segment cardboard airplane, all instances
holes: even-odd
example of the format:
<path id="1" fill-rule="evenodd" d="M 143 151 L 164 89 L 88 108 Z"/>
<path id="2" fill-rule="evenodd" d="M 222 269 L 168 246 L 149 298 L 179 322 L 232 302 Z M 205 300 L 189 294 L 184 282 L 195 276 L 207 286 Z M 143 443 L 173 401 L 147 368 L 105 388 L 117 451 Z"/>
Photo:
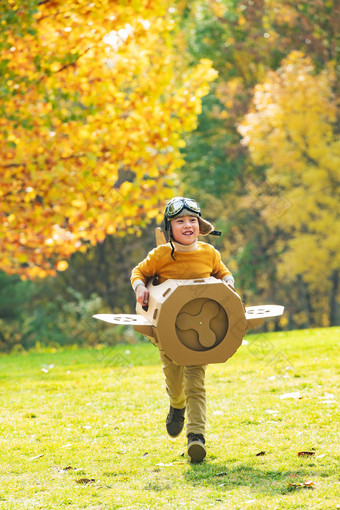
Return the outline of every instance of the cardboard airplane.
<path id="1" fill-rule="evenodd" d="M 149 301 L 147 306 L 143 306 L 137 303 L 136 310 L 137 314 L 97 314 L 92 317 L 112 324 L 131 325 L 137 331 L 148 337 L 150 341 L 166 354 L 176 363 L 180 365 L 201 365 L 211 363 L 223 363 L 234 354 L 240 345 L 247 330 L 262 324 L 265 318 L 283 315 L 284 307 L 277 305 L 270 305 L 245 307 L 236 291 L 220 280 L 213 277 L 188 280 L 175 280 L 169 279 L 160 284 L 155 279 L 151 279 L 146 285 L 149 291 Z M 157 229 L 156 234 L 157 245 L 165 243 L 163 233 Z"/>

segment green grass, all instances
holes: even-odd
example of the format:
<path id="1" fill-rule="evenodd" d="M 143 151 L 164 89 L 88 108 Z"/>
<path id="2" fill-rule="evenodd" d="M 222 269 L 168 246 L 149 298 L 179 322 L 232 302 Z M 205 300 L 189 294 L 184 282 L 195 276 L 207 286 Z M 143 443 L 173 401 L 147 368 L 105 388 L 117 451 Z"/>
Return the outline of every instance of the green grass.
<path id="1" fill-rule="evenodd" d="M 324 510 L 340 508 L 339 450 L 339 361 L 340 327 L 248 336 L 247 341 L 227 363 L 208 366 L 206 381 L 208 398 L 207 457 L 202 465 L 191 465 L 187 459 L 185 435 L 173 440 L 167 436 L 164 423 L 168 407 L 157 349 L 149 343 L 95 350 L 77 350 L 4 356 L 0 358 L 1 399 L 0 490 L 0 509 L 28 509 L 168 509 L 320 509 Z M 280 398 L 283 394 L 300 392 L 301 398 Z M 307 457 L 297 456 L 300 451 L 309 451 L 314 454 Z M 312 489 L 304 486 L 304 482 L 312 482 Z"/>

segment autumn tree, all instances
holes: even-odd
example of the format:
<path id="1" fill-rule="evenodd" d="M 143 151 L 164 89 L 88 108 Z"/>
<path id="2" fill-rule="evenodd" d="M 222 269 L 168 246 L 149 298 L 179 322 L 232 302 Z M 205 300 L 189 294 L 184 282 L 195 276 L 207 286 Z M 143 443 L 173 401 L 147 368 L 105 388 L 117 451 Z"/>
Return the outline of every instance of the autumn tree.
<path id="1" fill-rule="evenodd" d="M 172 35 L 174 24 L 168 2 L 160 0 L 77 2 L 56 0 L 19 2 L 11 0 L 4 8 L 1 42 L 2 48 L 2 100 L 0 127 L 1 159 L 0 240 L 1 248 L 0 269 L 27 277 L 52 275 L 68 266 L 66 259 L 74 252 L 103 241 L 107 235 L 122 235 L 135 232 L 157 214 L 163 201 L 171 195 L 176 171 L 182 164 L 183 133 L 194 129 L 201 109 L 201 99 L 208 91 L 208 84 L 216 75 L 207 59 L 188 69 L 182 66 L 173 48 Z"/>
<path id="2" fill-rule="evenodd" d="M 340 183 L 340 145 L 337 123 L 337 103 L 334 91 L 336 76 L 332 64 L 317 74 L 310 59 L 294 51 L 276 72 L 269 72 L 264 82 L 256 86 L 253 103 L 253 111 L 247 114 L 239 128 L 244 144 L 248 146 L 252 160 L 257 165 L 265 165 L 267 178 L 275 189 L 275 199 L 264 204 L 261 215 L 262 219 L 271 229 L 280 228 L 283 234 L 276 242 L 280 248 L 279 277 L 293 285 L 299 279 L 307 284 L 309 295 L 308 311 L 317 323 L 327 325 L 335 323 L 337 302 L 339 295 L 340 243 L 340 205 L 339 201 Z M 278 212 L 280 195 L 285 208 Z M 259 199 L 258 192 L 253 190 L 252 196 L 255 201 Z"/>
<path id="3" fill-rule="evenodd" d="M 266 80 L 268 70 L 276 71 L 293 49 L 309 56 L 316 73 L 322 73 L 324 69 L 331 69 L 338 79 L 331 81 L 332 92 L 337 97 L 340 69 L 337 64 L 339 44 L 340 10 L 338 2 L 322 0 L 300 1 L 255 0 L 242 2 L 230 0 L 186 1 L 187 8 L 183 36 L 187 43 L 194 63 L 201 57 L 210 58 L 219 73 L 218 79 L 213 83 L 210 93 L 203 100 L 203 111 L 197 129 L 187 135 L 187 146 L 184 150 L 187 164 L 180 170 L 184 184 L 208 207 L 210 218 L 224 233 L 224 237 L 217 241 L 222 254 L 235 274 L 239 290 L 248 303 L 270 302 L 273 298 L 289 307 L 288 324 L 285 315 L 280 321 L 280 328 L 332 323 L 329 302 L 336 291 L 336 273 L 334 273 L 334 285 L 328 281 L 329 294 L 323 293 L 322 307 L 324 317 L 311 311 L 312 290 L 303 277 L 298 277 L 293 282 L 284 279 L 276 264 L 282 253 L 282 240 L 287 240 L 292 233 L 281 229 L 281 223 L 290 203 L 286 195 L 267 171 L 266 165 L 253 159 L 247 145 L 241 143 L 241 135 L 237 128 L 251 107 L 254 86 Z M 263 209 L 271 209 L 278 219 L 275 226 L 263 220 Z M 294 235 L 297 239 L 300 233 L 296 230 Z M 306 117 L 304 122 L 309 123 L 310 119 Z"/>

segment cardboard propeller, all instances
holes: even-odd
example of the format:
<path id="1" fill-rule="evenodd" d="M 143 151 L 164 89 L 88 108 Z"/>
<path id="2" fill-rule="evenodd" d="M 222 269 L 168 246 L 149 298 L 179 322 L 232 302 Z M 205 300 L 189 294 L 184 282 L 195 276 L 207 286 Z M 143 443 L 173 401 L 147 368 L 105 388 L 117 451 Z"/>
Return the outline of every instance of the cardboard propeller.
<path id="1" fill-rule="evenodd" d="M 151 280 L 147 285 L 150 294 L 148 305 L 143 307 L 137 302 L 136 310 L 137 314 L 98 314 L 93 317 L 112 324 L 131 325 L 136 331 L 145 335 L 177 364 L 182 365 L 201 365 L 209 363 L 220 363 L 224 362 L 233 355 L 241 344 L 247 329 L 261 325 L 265 318 L 282 315 L 284 307 L 276 305 L 269 305 L 249 307 L 244 307 L 240 297 L 233 289 L 220 280 L 210 277 L 191 280 L 167 280 L 161 284 Z"/>

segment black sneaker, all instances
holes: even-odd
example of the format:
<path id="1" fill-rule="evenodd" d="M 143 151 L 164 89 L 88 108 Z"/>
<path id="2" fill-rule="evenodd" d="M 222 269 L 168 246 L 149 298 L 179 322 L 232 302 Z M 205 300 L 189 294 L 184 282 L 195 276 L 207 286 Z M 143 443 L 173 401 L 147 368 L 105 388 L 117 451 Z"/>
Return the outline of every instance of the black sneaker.
<path id="1" fill-rule="evenodd" d="M 168 434 L 172 437 L 176 437 L 180 434 L 183 429 L 184 423 L 185 407 L 181 409 L 177 409 L 170 406 L 169 412 L 167 416 L 166 422 L 166 426 Z"/>
<path id="2" fill-rule="evenodd" d="M 206 455 L 205 440 L 203 435 L 199 434 L 189 433 L 188 436 L 188 454 L 190 458 L 191 463 L 198 463 L 202 462 Z"/>

